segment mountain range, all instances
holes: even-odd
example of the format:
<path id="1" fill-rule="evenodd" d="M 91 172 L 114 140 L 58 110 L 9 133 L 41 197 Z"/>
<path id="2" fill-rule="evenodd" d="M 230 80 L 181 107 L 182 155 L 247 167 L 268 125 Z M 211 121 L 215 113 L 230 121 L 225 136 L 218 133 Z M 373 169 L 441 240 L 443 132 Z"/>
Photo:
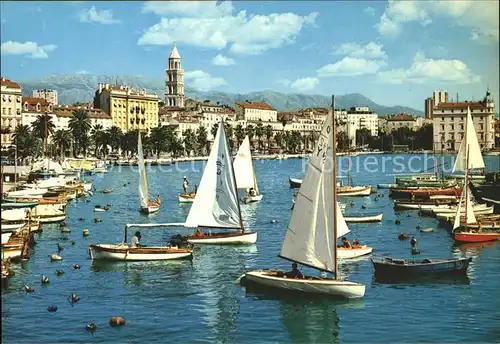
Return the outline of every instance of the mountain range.
<path id="1" fill-rule="evenodd" d="M 126 85 L 158 94 L 163 101 L 164 95 L 164 80 L 158 79 L 150 79 L 134 76 L 86 75 L 49 75 L 37 80 L 20 82 L 25 96 L 31 96 L 34 89 L 51 89 L 58 90 L 59 104 L 72 104 L 78 102 L 88 102 L 92 100 L 99 83 L 117 84 Z M 200 101 L 207 100 L 232 105 L 236 102 L 253 101 L 262 101 L 272 106 L 279 111 L 290 111 L 303 108 L 318 107 L 327 107 L 331 105 L 331 97 L 320 95 L 288 94 L 267 90 L 245 94 L 229 93 L 217 91 L 201 91 L 185 85 L 185 96 Z M 347 108 L 355 106 L 367 106 L 373 111 L 380 115 L 400 113 L 408 113 L 418 115 L 423 115 L 422 111 L 403 106 L 386 106 L 378 104 L 361 94 L 357 93 L 336 96 L 336 108 Z"/>

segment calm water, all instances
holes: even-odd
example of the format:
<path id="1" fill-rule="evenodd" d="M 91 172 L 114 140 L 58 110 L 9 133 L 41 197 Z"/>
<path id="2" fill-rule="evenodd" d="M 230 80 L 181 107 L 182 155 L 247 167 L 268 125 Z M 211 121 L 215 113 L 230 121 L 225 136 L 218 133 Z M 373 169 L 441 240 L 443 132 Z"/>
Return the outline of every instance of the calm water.
<path id="1" fill-rule="evenodd" d="M 373 246 L 375 254 L 410 257 L 409 242 L 397 240 L 397 233 L 404 231 L 418 238 L 422 257 L 446 258 L 467 255 L 473 257 L 466 280 L 443 283 L 423 283 L 411 285 L 391 285 L 375 283 L 372 276 L 373 268 L 368 258 L 340 266 L 342 276 L 367 285 L 365 299 L 357 301 L 318 300 L 300 296 L 295 298 L 250 293 L 233 281 L 247 269 L 276 268 L 289 269 L 289 263 L 277 257 L 289 218 L 293 191 L 288 188 L 288 175 L 302 177 L 302 160 L 256 162 L 259 187 L 265 198 L 258 204 L 242 205 L 246 226 L 259 232 L 258 244 L 248 247 L 202 247 L 198 249 L 192 262 L 91 263 L 87 251 L 90 242 L 117 243 L 121 241 L 124 223 L 153 222 L 183 222 L 190 206 L 178 204 L 176 195 L 182 188 L 182 176 L 187 175 L 193 185 L 199 182 L 202 173 L 175 171 L 159 172 L 157 167 L 149 170 L 150 193 L 162 195 L 161 212 L 147 217 L 138 213 L 137 172 L 129 168 L 92 177 L 96 189 L 113 188 L 113 194 L 96 193 L 88 201 L 82 200 L 69 204 L 67 222 L 72 232 L 66 235 L 61 234 L 57 225 L 47 226 L 39 236 L 31 260 L 16 266 L 16 274 L 2 294 L 3 307 L 2 336 L 5 343 L 83 343 L 147 342 L 271 343 L 402 342 L 500 342 L 500 244 L 454 247 L 450 235 L 431 218 L 420 218 L 415 211 L 395 213 L 387 196 L 376 201 L 374 195 L 356 200 L 348 212 L 360 212 L 363 204 L 369 213 L 384 212 L 383 222 L 376 224 L 351 224 L 351 237 Z M 387 162 L 388 172 L 353 171 L 354 182 L 360 184 L 392 183 L 392 162 Z M 143 242 L 150 244 L 165 241 L 172 230 L 142 229 Z M 108 326 L 109 318 L 116 315 L 124 317 L 128 323 L 119 329 Z M 57 251 L 57 242 L 64 247 L 62 262 L 51 262 L 49 256 Z M 93 207 L 112 203 L 112 209 L 105 213 L 93 213 Z M 92 335 L 84 329 L 89 321 L 97 322 L 98 330 Z M 25 284 L 33 285 L 35 293 L 25 294 L 18 290 Z M 72 292 L 81 296 L 81 300 L 72 306 L 67 299 Z M 437 228 L 434 233 L 419 233 L 416 226 Z M 360 162 L 373 158 L 380 163 L 385 156 L 358 156 Z M 487 157 L 490 170 L 498 167 L 498 158 Z M 49 276 L 50 284 L 40 285 L 40 273 Z M 49 304 L 59 308 L 54 314 L 47 311 Z M 81 235 L 84 228 L 90 229 L 90 236 L 85 238 Z M 55 276 L 55 269 L 64 269 L 65 275 Z M 190 168 L 190 163 L 178 164 L 178 168 Z M 102 223 L 93 223 L 93 217 L 102 217 Z M 72 270 L 72 264 L 80 264 L 81 270 Z M 394 225 L 395 218 L 401 218 L 401 225 Z"/>

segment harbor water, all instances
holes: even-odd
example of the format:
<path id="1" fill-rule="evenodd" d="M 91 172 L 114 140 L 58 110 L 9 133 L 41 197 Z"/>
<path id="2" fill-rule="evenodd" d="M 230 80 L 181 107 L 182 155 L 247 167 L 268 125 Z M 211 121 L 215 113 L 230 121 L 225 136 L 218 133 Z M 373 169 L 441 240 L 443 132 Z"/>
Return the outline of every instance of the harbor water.
<path id="1" fill-rule="evenodd" d="M 341 198 L 342 202 L 352 202 L 345 213 L 384 213 L 383 222 L 367 224 L 349 224 L 351 231 L 348 236 L 374 248 L 373 255 L 389 255 L 400 258 L 411 258 L 410 242 L 398 240 L 398 232 L 404 232 L 416 237 L 422 258 L 446 258 L 470 256 L 472 260 L 466 277 L 458 279 L 414 282 L 410 284 L 383 284 L 375 281 L 370 257 L 339 265 L 342 277 L 367 285 L 365 299 L 350 301 L 250 292 L 234 281 L 247 270 L 273 268 L 290 270 L 290 262 L 277 258 L 291 213 L 293 190 L 288 187 L 288 176 L 303 178 L 305 161 L 301 159 L 254 161 L 260 192 L 265 196 L 260 203 L 241 205 L 245 227 L 259 232 L 257 244 L 249 246 L 197 246 L 192 261 L 142 262 L 91 262 L 87 247 L 91 243 L 120 243 L 125 223 L 184 222 L 191 205 L 178 203 L 177 196 L 182 190 L 182 176 L 188 176 L 191 189 L 201 178 L 203 162 L 148 167 L 150 198 L 160 195 L 162 202 L 160 212 L 148 216 L 139 214 L 137 167 L 113 167 L 107 174 L 91 176 L 96 190 L 93 196 L 68 203 L 66 222 L 72 233 L 61 233 L 58 225 L 44 225 L 44 232 L 39 234 L 30 260 L 15 265 L 15 275 L 2 290 L 2 342 L 7 343 L 165 343 L 169 342 L 204 343 L 311 343 L 362 342 L 366 343 L 413 342 L 498 342 L 500 338 L 500 243 L 455 246 L 449 232 L 437 226 L 435 218 L 420 217 L 416 211 L 395 211 L 387 190 L 378 190 L 384 197 Z M 402 165 L 415 169 L 424 168 L 423 160 L 408 161 L 415 156 L 361 155 L 352 158 L 352 180 L 358 185 L 393 183 L 397 157 Z M 188 231 L 181 229 L 141 228 L 142 242 L 147 245 L 165 243 L 170 235 Z M 126 319 L 126 326 L 112 328 L 108 323 L 111 316 L 120 316 Z M 498 170 L 498 157 L 485 157 L 488 171 Z M 49 256 L 57 251 L 58 242 L 63 248 L 62 261 L 52 262 Z M 107 212 L 94 212 L 94 206 L 112 205 Z M 74 305 L 67 299 L 73 292 L 82 298 Z M 86 332 L 86 323 L 97 323 L 95 333 Z M 36 291 L 27 294 L 21 290 L 24 285 L 31 285 Z M 40 275 L 48 276 L 51 282 L 42 286 Z M 422 233 L 417 228 L 435 228 L 433 233 Z M 317 271 L 303 267 L 305 273 L 320 275 Z M 58 306 L 57 312 L 47 312 L 49 305 Z M 86 227 L 91 232 L 87 238 L 81 234 Z M 371 159 L 371 170 L 366 170 L 366 159 Z M 113 189 L 111 194 L 102 194 L 104 188 Z M 65 273 L 57 277 L 55 269 L 62 269 Z M 342 158 L 342 167 L 347 167 L 346 158 Z M 93 218 L 101 218 L 103 222 L 95 223 Z M 80 264 L 80 269 L 74 270 L 73 264 Z M 383 158 L 386 166 L 381 170 Z"/>

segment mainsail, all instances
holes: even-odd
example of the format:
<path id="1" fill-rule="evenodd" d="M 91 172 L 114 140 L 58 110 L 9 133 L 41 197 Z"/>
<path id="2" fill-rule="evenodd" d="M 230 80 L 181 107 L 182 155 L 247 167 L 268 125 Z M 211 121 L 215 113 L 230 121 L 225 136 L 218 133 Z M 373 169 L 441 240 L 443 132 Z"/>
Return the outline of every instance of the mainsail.
<path id="1" fill-rule="evenodd" d="M 193 203 L 185 223 L 185 227 L 196 227 L 200 226 L 216 228 L 220 227 L 229 228 L 241 228 L 241 222 L 237 194 L 234 181 L 234 173 L 230 154 L 222 121 L 218 129 L 210 155 L 202 176 L 196 197 Z"/>
<path id="2" fill-rule="evenodd" d="M 465 202 L 465 194 L 466 194 L 465 190 L 466 186 L 464 185 L 460 201 L 457 206 L 457 210 L 454 221 L 453 230 L 460 227 L 460 221 L 462 214 L 462 208 L 466 205 L 463 203 L 467 203 L 465 212 L 466 216 L 465 221 L 465 225 L 472 224 L 477 222 L 474 212 L 472 202 L 472 197 L 470 189 L 468 191 L 467 202 Z"/>
<path id="3" fill-rule="evenodd" d="M 349 232 L 338 203 L 336 213 L 338 218 L 334 219 L 334 196 L 333 184 L 334 180 L 333 169 L 333 151 L 332 112 L 330 111 L 324 124 L 319 138 L 314 150 L 310 157 L 306 174 L 296 197 L 296 201 L 280 253 L 281 257 L 325 271 L 335 272 L 336 248 L 336 239 L 333 230 L 333 221 L 337 221 L 337 237 L 341 237 Z"/>
<path id="4" fill-rule="evenodd" d="M 138 138 L 138 160 L 139 176 L 140 174 L 139 181 L 139 188 L 138 186 L 141 207 L 145 208 L 148 207 L 148 202 L 149 198 L 148 191 L 148 183 L 145 164 L 143 153 L 141 135 L 139 131 Z"/>
<path id="5" fill-rule="evenodd" d="M 243 141 L 238 151 L 233 163 L 237 186 L 238 189 L 245 189 L 256 188 L 256 183 L 255 174 L 253 166 L 250 145 L 249 137 L 247 135 Z"/>
<path id="6" fill-rule="evenodd" d="M 455 162 L 453 168 L 452 172 L 458 171 L 462 171 L 466 172 L 467 168 L 470 169 L 478 169 L 485 168 L 484 162 L 477 137 L 474 125 L 470 111 L 469 107 L 467 111 L 466 122 L 466 132 L 464 137 L 460 145 Z M 469 152 L 469 166 L 467 166 L 467 149 Z"/>

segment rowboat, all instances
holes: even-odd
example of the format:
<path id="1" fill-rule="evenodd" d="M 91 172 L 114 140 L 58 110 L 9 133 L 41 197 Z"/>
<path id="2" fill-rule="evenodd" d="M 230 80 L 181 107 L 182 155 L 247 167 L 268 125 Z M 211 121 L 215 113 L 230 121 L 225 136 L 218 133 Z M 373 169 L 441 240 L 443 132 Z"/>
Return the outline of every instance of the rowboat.
<path id="1" fill-rule="evenodd" d="M 385 189 L 396 188 L 397 186 L 397 184 L 377 184 L 377 188 L 381 189 Z"/>
<path id="2" fill-rule="evenodd" d="M 258 202 L 264 197 L 259 191 L 251 154 L 250 143 L 249 137 L 246 135 L 233 161 L 234 171 L 237 188 L 246 190 L 246 194 L 243 199 L 243 202 L 247 204 L 249 203 Z"/>
<path id="3" fill-rule="evenodd" d="M 345 221 L 348 223 L 363 223 L 374 222 L 378 222 L 382 221 L 383 215 L 384 214 L 379 214 L 377 215 L 357 216 L 344 216 Z"/>
<path id="4" fill-rule="evenodd" d="M 338 247 L 337 250 L 337 255 L 338 259 L 351 259 L 356 258 L 370 254 L 373 250 L 373 248 L 366 245 L 361 245 L 363 246 L 350 248 Z"/>
<path id="5" fill-rule="evenodd" d="M 195 199 L 196 194 L 179 194 L 178 197 L 179 202 L 182 203 L 193 203 Z"/>
<path id="6" fill-rule="evenodd" d="M 301 185 L 303 180 L 301 179 L 289 177 L 289 180 L 290 188 L 300 188 Z"/>
<path id="7" fill-rule="evenodd" d="M 452 196 L 459 197 L 462 191 L 459 186 L 455 186 L 451 187 L 439 188 L 432 187 L 434 188 L 421 187 L 423 188 L 390 188 L 390 196 L 394 198 L 406 198 L 410 199 L 413 195 L 416 198 L 429 198 L 430 196 L 441 195 Z"/>
<path id="8" fill-rule="evenodd" d="M 318 154 L 312 154 L 309 159 L 307 171 L 303 182 L 296 196 L 296 203 L 284 238 L 279 256 L 293 262 L 302 264 L 321 271 L 333 273 L 334 278 L 297 275 L 297 271 L 293 270 L 291 275 L 275 270 L 255 270 L 246 272 L 240 279 L 244 285 L 255 285 L 302 293 L 318 294 L 346 298 L 362 298 L 365 293 L 365 285 L 358 283 L 346 281 L 339 278 L 338 269 L 338 251 L 336 243 L 338 237 L 345 235 L 349 230 L 343 217 L 337 199 L 336 184 L 336 150 L 333 142 L 337 142 L 334 115 L 335 102 L 333 96 L 332 107 L 323 126 L 314 151 Z"/>
<path id="9" fill-rule="evenodd" d="M 338 196 L 369 196 L 371 193 L 371 186 L 355 186 L 345 185 L 347 186 L 342 186 L 337 189 Z"/>
<path id="10" fill-rule="evenodd" d="M 391 279 L 397 279 L 407 277 L 418 277 L 426 275 L 455 274 L 461 274 L 465 273 L 472 258 L 442 259 L 429 259 L 415 260 L 397 259 L 389 257 L 371 258 L 375 271 L 375 275 L 378 277 L 383 277 Z"/>

